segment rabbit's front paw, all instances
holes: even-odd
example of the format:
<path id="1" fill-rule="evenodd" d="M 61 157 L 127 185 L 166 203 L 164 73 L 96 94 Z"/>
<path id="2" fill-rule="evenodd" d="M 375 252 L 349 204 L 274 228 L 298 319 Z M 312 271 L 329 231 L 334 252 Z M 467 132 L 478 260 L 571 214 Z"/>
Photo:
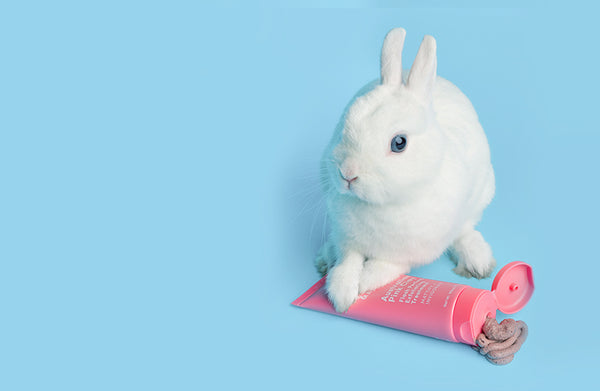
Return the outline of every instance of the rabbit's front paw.
<path id="1" fill-rule="evenodd" d="M 322 276 L 326 275 L 331 267 L 335 260 L 333 256 L 333 252 L 331 246 L 329 242 L 325 242 L 321 247 L 315 259 L 314 263 L 317 270 L 320 274 Z"/>
<path id="2" fill-rule="evenodd" d="M 489 245 L 478 231 L 472 230 L 456 240 L 450 252 L 450 258 L 458 265 L 452 270 L 457 274 L 469 278 L 474 277 L 478 279 L 486 278 L 490 276 L 496 264 L 496 263 Z"/>
<path id="3" fill-rule="evenodd" d="M 359 288 L 359 293 L 362 294 L 368 291 L 376 289 L 387 284 L 396 279 L 399 275 L 407 273 L 410 271 L 410 267 L 400 264 L 392 263 L 376 259 L 371 259 L 366 262 L 360 277 Z"/>
<path id="4" fill-rule="evenodd" d="M 349 273 L 342 265 L 338 265 L 330 270 L 327 280 L 327 290 L 329 299 L 337 312 L 345 313 L 354 302 L 358 296 L 358 290 L 359 282 L 357 276 L 353 275 L 355 273 Z"/>
<path id="5" fill-rule="evenodd" d="M 469 278 L 473 277 L 479 279 L 486 278 L 490 276 L 497 262 L 492 258 L 491 262 L 490 262 L 485 265 L 472 265 L 460 264 L 456 266 L 453 270 L 455 273 L 464 277 Z"/>
<path id="6" fill-rule="evenodd" d="M 328 272 L 329 268 L 329 262 L 325 259 L 321 257 L 317 256 L 315 260 L 315 266 L 318 272 L 321 276 L 321 277 L 325 276 Z"/>

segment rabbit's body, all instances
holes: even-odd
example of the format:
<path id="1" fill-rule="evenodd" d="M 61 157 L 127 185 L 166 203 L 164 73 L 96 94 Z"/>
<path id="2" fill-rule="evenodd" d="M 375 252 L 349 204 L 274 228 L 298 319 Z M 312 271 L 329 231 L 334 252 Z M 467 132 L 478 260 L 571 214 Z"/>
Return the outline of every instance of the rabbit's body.
<path id="1" fill-rule="evenodd" d="M 332 229 L 329 240 L 322 248 L 317 258 L 317 266 L 321 272 L 329 272 L 327 287 L 331 299 L 337 310 L 345 311 L 359 293 L 376 288 L 417 266 L 432 262 L 448 249 L 457 265 L 456 272 L 466 276 L 487 277 L 495 264 L 490 248 L 474 227 L 494 195 L 494 176 L 486 137 L 470 102 L 458 88 L 448 81 L 435 75 L 435 55 L 432 74 L 427 69 L 427 58 L 421 59 L 420 70 L 424 76 L 413 76 L 412 86 L 409 73 L 384 74 L 382 56 L 382 83 L 371 83 L 352 103 L 336 130 L 322 161 L 324 186 Z M 406 150 L 396 154 L 383 149 L 397 132 L 401 131 Z M 420 87 L 418 77 L 426 80 L 428 74 L 430 91 Z M 395 79 L 396 83 L 386 83 L 385 77 Z"/>
<path id="2" fill-rule="evenodd" d="M 473 227 L 478 221 L 484 209 L 490 202 L 494 193 L 494 177 L 486 139 L 471 103 L 457 87 L 441 77 L 437 77 L 433 103 L 442 132 L 447 136 L 447 143 L 454 145 L 449 146 L 461 155 L 447 154 L 437 177 L 416 194 L 406 194 L 407 199 L 398 199 L 396 203 L 382 205 L 367 203 L 332 190 L 331 177 L 326 175 L 322 179 L 328 192 L 327 199 L 331 220 L 338 237 L 336 241 L 351 237 L 355 247 L 367 258 L 381 258 L 413 266 L 425 264 L 438 257 L 446 250 L 464 227 Z M 471 164 L 465 165 L 465 160 Z"/>

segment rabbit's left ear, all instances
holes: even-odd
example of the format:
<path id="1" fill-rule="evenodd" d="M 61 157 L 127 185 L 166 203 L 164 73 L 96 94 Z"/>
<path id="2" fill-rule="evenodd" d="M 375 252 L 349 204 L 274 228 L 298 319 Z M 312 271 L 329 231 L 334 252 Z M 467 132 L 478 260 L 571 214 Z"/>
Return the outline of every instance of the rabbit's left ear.
<path id="1" fill-rule="evenodd" d="M 394 28 L 386 35 L 383 46 L 381 56 L 381 80 L 382 84 L 393 85 L 402 85 L 402 54 L 406 31 L 402 28 Z"/>
<path id="2" fill-rule="evenodd" d="M 413 91 L 422 98 L 428 102 L 431 100 L 436 77 L 437 62 L 436 49 L 436 41 L 432 36 L 426 35 L 423 40 L 409 74 L 407 81 L 407 87 Z"/>

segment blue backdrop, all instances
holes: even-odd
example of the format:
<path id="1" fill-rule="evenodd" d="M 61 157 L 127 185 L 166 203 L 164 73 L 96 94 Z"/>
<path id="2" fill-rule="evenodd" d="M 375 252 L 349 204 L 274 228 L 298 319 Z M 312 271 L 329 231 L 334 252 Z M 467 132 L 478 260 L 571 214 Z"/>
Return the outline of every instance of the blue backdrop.
<path id="1" fill-rule="evenodd" d="M 599 169 L 597 9 L 561 6 L 495 9 L 450 8 L 360 9 L 205 9 L 193 4 L 151 2 L 83 5 L 76 3 L 3 5 L 0 11 L 0 390 L 61 390 L 362 389 L 538 389 L 590 387 L 598 368 L 598 228 Z M 465 345 L 445 342 L 292 307 L 290 303 L 319 278 L 311 262 L 326 230 L 317 176 L 319 157 L 347 101 L 360 86 L 378 76 L 380 46 L 387 30 L 399 26 L 406 28 L 405 62 L 410 65 L 424 34 L 434 34 L 438 43 L 438 73 L 458 85 L 473 102 L 488 136 L 497 179 L 497 195 L 478 226 L 492 246 L 500 267 L 514 259 L 533 265 L 537 289 L 527 307 L 514 316 L 530 324 L 530 337 L 511 365 L 494 367 Z M 491 280 L 473 281 L 452 274 L 450 260 L 445 258 L 414 271 L 414 275 L 490 288 Z M 392 2 L 378 1 L 352 4 L 386 6 Z"/>

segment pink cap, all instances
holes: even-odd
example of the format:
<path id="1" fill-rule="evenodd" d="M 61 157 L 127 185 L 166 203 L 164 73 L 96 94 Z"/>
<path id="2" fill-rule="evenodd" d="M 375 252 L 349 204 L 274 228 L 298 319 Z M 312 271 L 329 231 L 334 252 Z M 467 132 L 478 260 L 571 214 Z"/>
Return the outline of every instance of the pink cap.
<path id="1" fill-rule="evenodd" d="M 498 308 L 502 313 L 511 314 L 517 312 L 525 306 L 531 297 L 534 290 L 534 286 L 533 275 L 531 266 L 523 262 L 510 262 L 499 271 L 494 279 L 491 290 L 495 295 Z"/>

